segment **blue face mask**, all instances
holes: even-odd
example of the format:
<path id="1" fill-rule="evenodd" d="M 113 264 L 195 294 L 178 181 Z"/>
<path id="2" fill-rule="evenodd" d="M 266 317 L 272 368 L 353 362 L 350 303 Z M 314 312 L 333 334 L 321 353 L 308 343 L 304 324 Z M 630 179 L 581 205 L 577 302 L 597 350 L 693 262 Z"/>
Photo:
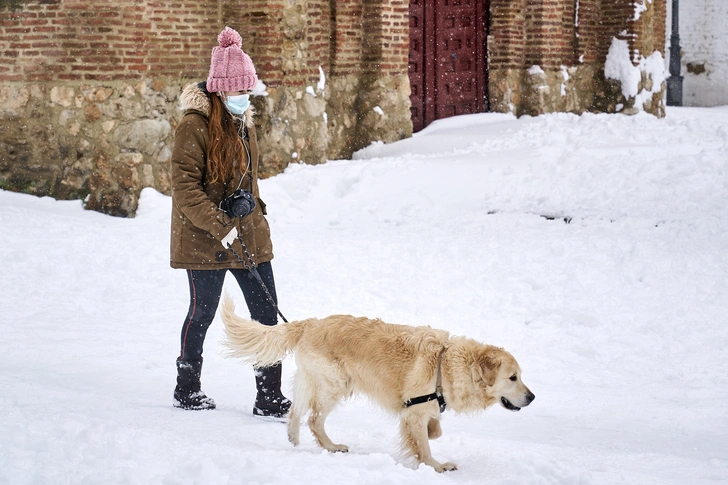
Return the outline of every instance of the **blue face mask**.
<path id="1" fill-rule="evenodd" d="M 242 115 L 247 110 L 250 105 L 249 94 L 242 94 L 244 95 L 229 96 L 225 99 L 224 103 L 231 113 L 238 115 Z"/>

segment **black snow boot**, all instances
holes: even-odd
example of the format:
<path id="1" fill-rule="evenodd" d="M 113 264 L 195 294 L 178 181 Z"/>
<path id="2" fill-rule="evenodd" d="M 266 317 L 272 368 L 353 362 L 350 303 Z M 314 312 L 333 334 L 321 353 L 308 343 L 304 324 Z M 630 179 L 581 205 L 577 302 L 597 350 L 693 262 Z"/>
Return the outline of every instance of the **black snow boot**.
<path id="1" fill-rule="evenodd" d="M 216 407 L 214 400 L 206 396 L 201 390 L 200 380 L 202 363 L 202 357 L 198 361 L 183 361 L 179 359 L 176 361 L 178 374 L 177 379 L 177 385 L 174 391 L 174 406 L 180 408 L 188 410 L 210 410 Z"/>
<path id="2" fill-rule="evenodd" d="M 291 406 L 291 401 L 281 393 L 282 364 L 279 362 L 273 366 L 260 368 L 255 371 L 257 394 L 253 414 L 257 416 L 268 417 L 276 419 L 282 419 L 286 417 Z"/>

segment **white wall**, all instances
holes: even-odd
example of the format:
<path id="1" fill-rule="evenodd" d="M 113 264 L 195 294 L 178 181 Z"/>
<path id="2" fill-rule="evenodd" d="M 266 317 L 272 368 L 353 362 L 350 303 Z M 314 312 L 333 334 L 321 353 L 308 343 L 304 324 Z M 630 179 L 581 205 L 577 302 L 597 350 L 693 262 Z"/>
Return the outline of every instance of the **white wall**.
<path id="1" fill-rule="evenodd" d="M 728 0 L 679 0 L 679 31 L 682 54 L 681 65 L 681 73 L 684 77 L 683 90 L 683 106 L 707 106 L 728 105 Z M 667 61 L 669 67 L 669 49 L 670 45 L 672 0 L 666 0 L 668 9 L 667 30 Z M 706 69 L 701 73 L 691 72 L 697 69 Z"/>

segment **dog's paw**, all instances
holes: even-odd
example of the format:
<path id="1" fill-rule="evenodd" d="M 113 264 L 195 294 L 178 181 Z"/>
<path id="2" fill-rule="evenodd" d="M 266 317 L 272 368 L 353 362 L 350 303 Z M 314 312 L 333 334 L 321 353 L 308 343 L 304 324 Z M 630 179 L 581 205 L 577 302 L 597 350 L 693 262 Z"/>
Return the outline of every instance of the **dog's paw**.
<path id="1" fill-rule="evenodd" d="M 453 463 L 449 462 L 445 462 L 447 463 L 444 463 L 434 467 L 437 472 L 440 473 L 447 471 L 452 471 L 457 470 L 457 465 Z"/>
<path id="2" fill-rule="evenodd" d="M 347 446 L 342 444 L 335 444 L 330 448 L 327 450 L 334 453 L 347 453 L 349 450 Z"/>

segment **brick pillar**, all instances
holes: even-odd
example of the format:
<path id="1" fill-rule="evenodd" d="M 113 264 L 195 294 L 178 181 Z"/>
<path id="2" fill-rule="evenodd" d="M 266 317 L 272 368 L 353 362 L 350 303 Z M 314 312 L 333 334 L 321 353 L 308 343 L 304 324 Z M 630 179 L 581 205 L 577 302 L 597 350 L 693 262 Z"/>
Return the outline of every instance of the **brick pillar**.
<path id="1" fill-rule="evenodd" d="M 332 43 L 331 48 L 331 82 L 333 87 L 328 104 L 332 107 L 329 122 L 329 129 L 332 137 L 328 152 L 330 158 L 347 157 L 356 150 L 368 145 L 375 140 L 389 142 L 409 136 L 412 132 L 410 116 L 408 65 L 409 43 L 409 4 L 407 0 L 331 0 Z"/>
<path id="2" fill-rule="evenodd" d="M 284 75 L 283 36 L 279 27 L 283 17 L 282 13 L 284 8 L 282 1 L 246 0 L 220 0 L 220 7 L 221 25 L 233 28 L 241 34 L 243 45 L 243 50 L 250 55 L 255 65 L 258 76 L 269 86 L 279 86 L 283 81 Z"/>
<path id="3" fill-rule="evenodd" d="M 601 16 L 601 6 L 602 0 L 580 0 L 576 23 L 578 22 L 576 30 L 577 36 L 575 46 L 576 63 L 581 64 L 590 64 L 598 61 L 598 49 L 602 40 L 602 26 L 600 22 Z"/>
<path id="4" fill-rule="evenodd" d="M 354 150 L 367 146 L 373 141 L 391 142 L 410 136 L 412 132 L 410 105 L 410 91 L 408 71 L 409 41 L 409 0 L 364 0 L 362 24 L 363 34 L 362 57 L 362 69 L 363 73 L 357 101 L 357 113 L 359 117 L 354 143 L 350 148 Z"/>
<path id="5" fill-rule="evenodd" d="M 525 31 L 526 42 L 525 63 L 526 68 L 537 65 L 544 69 L 558 68 L 562 65 L 571 65 L 573 61 L 575 34 L 574 18 L 575 14 L 575 5 L 574 0 L 531 0 L 526 4 L 525 17 L 526 26 Z"/>
<path id="6" fill-rule="evenodd" d="M 489 68 L 498 70 L 523 68 L 525 53 L 526 22 L 524 13 L 526 9 L 526 0 L 490 0 L 490 33 L 488 37 L 488 54 Z"/>
<path id="7" fill-rule="evenodd" d="M 610 47 L 613 37 L 628 40 L 631 49 L 633 48 L 634 40 L 631 34 L 633 33 L 629 20 L 634 14 L 635 3 L 634 0 L 601 0 L 599 8 L 599 22 L 600 28 L 598 34 L 598 41 L 596 44 L 596 59 L 598 63 L 603 65 Z"/>
<path id="8" fill-rule="evenodd" d="M 361 72 L 362 41 L 363 33 L 361 22 L 363 9 L 362 0 L 340 0 L 331 2 L 330 14 L 331 36 L 332 41 L 330 51 L 331 75 L 336 76 L 357 74 Z"/>
<path id="9" fill-rule="evenodd" d="M 521 87 L 521 102 L 516 114 L 538 115 L 547 112 L 565 110 L 569 100 L 566 90 L 564 72 L 569 78 L 568 69 L 575 64 L 576 33 L 575 18 L 576 7 L 575 0 L 531 0 L 526 4 L 525 17 L 525 36 L 526 40 L 524 72 Z M 528 71 L 535 66 L 544 72 Z"/>

